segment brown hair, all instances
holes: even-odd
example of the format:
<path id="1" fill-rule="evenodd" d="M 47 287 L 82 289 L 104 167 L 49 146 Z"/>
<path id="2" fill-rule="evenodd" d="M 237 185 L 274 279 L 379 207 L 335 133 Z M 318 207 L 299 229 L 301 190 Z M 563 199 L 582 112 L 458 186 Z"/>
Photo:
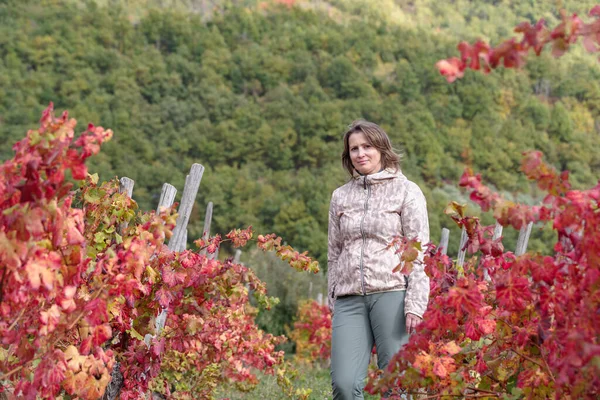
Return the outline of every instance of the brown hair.
<path id="1" fill-rule="evenodd" d="M 390 140 L 386 132 L 381 127 L 374 123 L 359 118 L 351 123 L 346 131 L 343 138 L 344 148 L 342 155 L 342 162 L 343 166 L 352 176 L 355 169 L 351 160 L 349 148 L 349 138 L 351 134 L 358 132 L 364 133 L 368 143 L 375 148 L 381 153 L 381 162 L 383 169 L 392 168 L 398 170 L 401 158 L 401 154 L 393 148 Z"/>

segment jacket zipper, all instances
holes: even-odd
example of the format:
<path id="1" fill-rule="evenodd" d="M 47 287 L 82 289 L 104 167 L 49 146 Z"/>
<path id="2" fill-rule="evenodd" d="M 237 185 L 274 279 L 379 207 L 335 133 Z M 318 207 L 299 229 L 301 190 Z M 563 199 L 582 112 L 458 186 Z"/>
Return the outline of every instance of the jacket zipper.
<path id="1" fill-rule="evenodd" d="M 368 208 L 368 201 L 370 197 L 371 191 L 371 187 L 366 185 L 366 175 L 363 182 L 364 186 L 364 190 L 368 193 L 365 202 L 364 209 L 364 213 L 361 222 L 360 229 L 363 241 L 361 249 L 360 266 L 361 277 L 362 295 L 366 295 L 365 285 L 364 268 L 363 262 L 364 254 L 364 250 L 366 243 L 366 238 L 364 230 L 364 220 L 365 220 Z"/>

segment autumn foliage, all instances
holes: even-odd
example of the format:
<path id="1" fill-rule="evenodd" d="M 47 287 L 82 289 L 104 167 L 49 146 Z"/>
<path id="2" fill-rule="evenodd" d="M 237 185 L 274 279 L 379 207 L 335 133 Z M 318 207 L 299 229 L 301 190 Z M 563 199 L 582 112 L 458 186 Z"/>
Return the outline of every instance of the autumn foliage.
<path id="1" fill-rule="evenodd" d="M 331 338 L 332 316 L 327 305 L 320 304 L 314 300 L 307 300 L 300 304 L 298 308 L 297 317 L 292 330 L 289 336 L 296 344 L 296 359 L 303 362 L 326 364 L 329 360 L 331 352 Z"/>
<path id="2" fill-rule="evenodd" d="M 62 394 L 85 399 L 98 399 L 104 394 L 117 360 L 124 379 L 121 394 L 122 399 L 142 398 L 151 390 L 175 398 L 209 398 L 219 382 L 238 382 L 248 389 L 257 382 L 251 368 L 278 375 L 286 393 L 295 394 L 283 365 L 283 353 L 274 349 L 284 339 L 264 333 L 254 323 L 255 308 L 249 304 L 249 292 L 254 295 L 261 306 L 269 308 L 275 299 L 267 297 L 264 284 L 247 268 L 230 260 L 220 261 L 210 256 L 223 241 L 219 235 L 208 239 L 198 251 L 171 252 L 165 244 L 174 226 L 176 215 L 169 209 L 160 214 L 139 212 L 134 201 L 120 192 L 116 181 L 98 185 L 96 176 L 88 175 L 84 161 L 99 151 L 101 143 L 111 138 L 112 131 L 90 125 L 77 140 L 74 134 L 76 122 L 65 114 L 56 119 L 51 105 L 43 114 L 39 129 L 29 131 L 26 138 L 14 145 L 15 157 L 3 164 L 0 179 L 0 329 L 2 340 L 0 351 L 0 378 L 3 388 L 22 398 L 55 398 Z M 280 244 L 280 237 L 259 235 L 258 247 L 273 250 L 299 270 L 317 272 L 319 266 L 307 256 Z M 245 245 L 255 234 L 249 229 L 231 231 L 226 237 L 235 247 Z M 65 174 L 68 170 L 81 187 L 75 191 Z M 295 391 L 300 398 L 307 392 Z"/>
<path id="3" fill-rule="evenodd" d="M 563 10 L 561 14 L 562 21 L 552 30 L 548 29 L 543 18 L 533 25 L 528 22 L 523 22 L 515 28 L 515 32 L 523 35 L 520 41 L 514 38 L 505 41 L 494 47 L 480 40 L 473 44 L 465 42 L 459 43 L 458 48 L 461 54 L 460 58 L 455 57 L 439 61 L 436 66 L 441 74 L 450 82 L 463 77 L 465 69 L 482 70 L 485 74 L 501 65 L 507 68 L 515 68 L 524 65 L 527 54 L 532 50 L 539 55 L 547 44 L 552 46 L 552 54 L 557 57 L 563 55 L 571 45 L 577 42 L 581 36 L 585 49 L 591 53 L 600 51 L 600 5 L 596 5 L 588 14 L 595 19 L 586 25 L 576 14 L 569 15 Z"/>
<path id="4" fill-rule="evenodd" d="M 530 253 L 519 257 L 503 249 L 500 239 L 492 240 L 492 226 L 482 226 L 477 218 L 465 215 L 464 208 L 454 203 L 448 211 L 455 221 L 468 231 L 468 252 L 481 252 L 479 257 L 473 256 L 462 268 L 432 247 L 425 258 L 426 270 L 431 278 L 431 299 L 424 320 L 408 343 L 394 358 L 386 371 L 369 385 L 369 391 L 402 390 L 415 393 L 425 387 L 434 398 L 466 397 L 515 398 L 597 398 L 600 394 L 600 274 L 600 184 L 589 190 L 570 190 L 567 173 L 559 174 L 543 162 L 539 152 L 530 152 L 524 158 L 521 170 L 547 194 L 541 206 L 528 207 L 505 200 L 481 183 L 481 177 L 467 170 L 459 183 L 471 191 L 470 198 L 485 210 L 492 210 L 501 224 L 518 229 L 527 222 L 551 224 L 557 235 L 553 257 Z"/>

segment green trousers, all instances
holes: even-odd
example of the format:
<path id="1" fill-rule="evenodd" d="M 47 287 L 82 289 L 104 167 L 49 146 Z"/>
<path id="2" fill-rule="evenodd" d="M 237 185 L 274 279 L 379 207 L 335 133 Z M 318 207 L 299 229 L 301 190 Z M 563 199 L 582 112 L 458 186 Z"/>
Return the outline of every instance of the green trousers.
<path id="1" fill-rule="evenodd" d="M 363 399 L 363 390 L 373 345 L 376 345 L 378 365 L 380 369 L 386 368 L 391 358 L 408 340 L 405 325 L 404 305 L 405 291 L 393 291 L 362 296 L 348 296 L 337 298 L 335 302 L 332 326 L 331 373 L 334 400 L 344 400 Z"/>

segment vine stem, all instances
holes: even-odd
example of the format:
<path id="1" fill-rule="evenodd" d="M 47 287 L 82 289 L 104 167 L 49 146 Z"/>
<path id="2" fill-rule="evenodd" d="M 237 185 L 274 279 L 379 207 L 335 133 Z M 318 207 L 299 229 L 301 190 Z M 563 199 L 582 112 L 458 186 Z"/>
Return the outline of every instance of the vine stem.
<path id="1" fill-rule="evenodd" d="M 512 349 L 508 349 L 513 352 L 520 357 L 533 363 L 537 365 L 541 368 L 546 370 L 550 377 L 553 382 L 556 383 L 556 380 L 546 360 L 543 355 L 543 353 L 541 347 L 534 343 L 534 344 L 539 349 L 542 356 L 541 358 L 544 364 L 545 365 L 543 365 L 527 356 L 524 355 L 511 348 Z M 508 326 L 512 329 L 514 329 L 514 327 L 506 321 L 502 319 L 497 319 Z"/>
<path id="2" fill-rule="evenodd" d="M 511 349 L 508 349 L 513 352 L 520 357 L 530 362 L 539 366 L 540 368 L 545 369 L 547 368 L 535 360 L 523 354 L 521 354 L 514 349 L 512 347 Z M 550 371 L 548 370 L 549 373 L 553 380 L 554 382 L 554 379 Z"/>
<path id="3" fill-rule="evenodd" d="M 2 375 L 0 375 L 0 381 L 6 379 L 22 369 L 24 366 L 25 365 L 20 365 L 7 373 Z"/>
<path id="4" fill-rule="evenodd" d="M 2 277 L 0 281 L 0 303 L 3 301 L 4 293 L 3 289 L 4 283 L 5 278 L 8 267 L 9 266 L 5 266 L 2 273 Z"/>
<path id="5" fill-rule="evenodd" d="M 469 387 L 465 389 L 468 390 L 473 391 L 475 392 L 489 394 L 498 397 L 500 397 L 499 393 L 483 389 L 476 388 L 472 387 Z"/>
<path id="6" fill-rule="evenodd" d="M 443 397 L 469 398 L 489 398 L 491 394 L 489 393 L 484 393 L 482 394 L 475 394 L 471 395 L 467 394 L 441 394 L 425 397 L 420 400 L 430 400 L 439 399 Z M 497 393 L 492 394 L 496 397 L 499 397 Z"/>
<path id="7" fill-rule="evenodd" d="M 226 239 L 221 239 L 219 243 L 219 248 L 221 244 L 227 242 L 231 242 L 232 240 L 228 238 L 224 238 Z M 196 252 L 199 253 L 204 250 L 206 250 L 209 246 L 209 244 L 208 244 L 204 246 L 199 248 L 198 249 Z M 247 241 L 256 241 L 256 239 L 250 239 Z"/>
<path id="8" fill-rule="evenodd" d="M 71 323 L 67 329 L 67 330 L 71 330 L 81 319 L 86 314 L 86 310 L 82 310 L 75 320 Z M 89 301 L 97 299 L 102 292 L 106 285 L 102 285 L 92 297 Z"/>
<path id="9" fill-rule="evenodd" d="M 488 397 L 492 396 L 498 398 L 500 397 L 500 393 L 472 387 L 469 387 L 464 390 L 466 391 L 472 391 L 476 393 L 449 394 L 438 394 L 422 398 L 422 400 L 428 400 L 439 399 L 442 397 L 451 397 L 474 398 L 481 398 Z M 421 395 L 424 393 L 418 392 L 408 392 L 405 394 L 416 395 Z"/>
<path id="10" fill-rule="evenodd" d="M 516 329 L 512 325 L 505 320 L 497 317 L 495 314 L 496 313 L 490 313 L 492 316 L 496 317 L 497 321 L 501 322 L 508 326 L 509 328 L 514 329 Z"/>
<path id="11" fill-rule="evenodd" d="M 8 330 L 9 331 L 13 329 L 24 314 L 27 308 L 25 307 L 24 306 L 18 316 L 9 327 Z"/>
<path id="12" fill-rule="evenodd" d="M 539 350 L 542 357 L 541 358 L 553 382 L 556 383 L 555 377 L 554 376 L 547 362 L 545 356 L 544 358 L 544 353 L 540 345 L 534 343 L 534 344 Z"/>

